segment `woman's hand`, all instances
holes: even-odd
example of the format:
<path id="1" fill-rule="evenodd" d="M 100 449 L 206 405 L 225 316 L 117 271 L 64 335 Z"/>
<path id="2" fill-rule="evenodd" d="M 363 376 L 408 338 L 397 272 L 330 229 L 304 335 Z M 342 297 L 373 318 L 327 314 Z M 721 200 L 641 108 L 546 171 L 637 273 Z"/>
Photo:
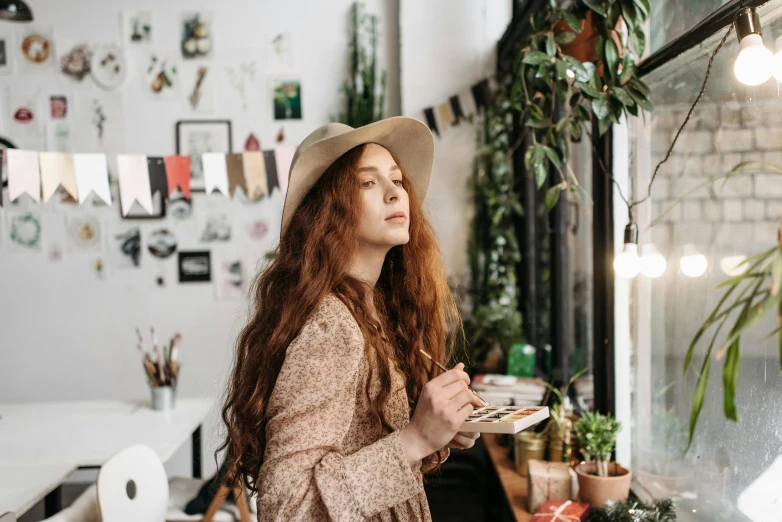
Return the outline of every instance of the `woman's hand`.
<path id="1" fill-rule="evenodd" d="M 448 448 L 463 450 L 468 449 L 474 446 L 475 442 L 480 436 L 480 432 L 458 432 L 454 437 L 447 445 Z"/>
<path id="2" fill-rule="evenodd" d="M 413 417 L 408 425 L 403 428 L 400 433 L 405 452 L 411 464 L 422 459 L 444 447 L 455 438 L 462 423 L 474 410 L 474 406 L 483 406 L 468 387 L 470 380 L 468 375 L 463 370 L 464 365 L 460 363 L 452 369 L 429 381 L 424 387 L 417 403 Z"/>

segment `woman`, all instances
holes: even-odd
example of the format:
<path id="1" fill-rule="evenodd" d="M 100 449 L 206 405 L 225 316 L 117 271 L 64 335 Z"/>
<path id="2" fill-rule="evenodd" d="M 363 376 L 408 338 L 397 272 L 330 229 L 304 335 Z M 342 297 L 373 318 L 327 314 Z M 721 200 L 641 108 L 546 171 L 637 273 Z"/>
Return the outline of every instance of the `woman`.
<path id="1" fill-rule="evenodd" d="M 449 290 L 435 237 L 420 208 L 432 170 L 434 142 L 430 130 L 418 120 L 399 116 L 356 129 L 335 122 L 319 128 L 303 141 L 292 162 L 282 220 L 281 239 L 272 263 L 259 275 L 254 288 L 254 315 L 240 336 L 223 416 L 228 429 L 226 443 L 230 476 L 244 478 L 249 489 L 258 492 L 258 521 L 374 520 L 431 521 L 421 474 L 437 469 L 451 448 L 470 448 L 478 434 L 457 432 L 460 425 L 479 404 L 468 388 L 469 379 L 461 364 L 443 374 L 420 353 L 421 349 L 443 362 L 454 341 L 446 332 L 461 332 L 461 322 Z"/>

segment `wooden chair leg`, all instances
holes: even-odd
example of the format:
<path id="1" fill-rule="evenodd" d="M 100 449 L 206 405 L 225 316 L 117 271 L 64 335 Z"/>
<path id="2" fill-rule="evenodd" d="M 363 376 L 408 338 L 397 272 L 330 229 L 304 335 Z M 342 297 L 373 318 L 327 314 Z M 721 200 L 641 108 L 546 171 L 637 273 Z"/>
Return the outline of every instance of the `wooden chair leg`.
<path id="1" fill-rule="evenodd" d="M 221 485 L 218 490 L 215 496 L 209 506 L 203 518 L 203 522 L 212 522 L 214 516 L 217 512 L 222 506 L 226 499 L 229 493 L 229 488 L 225 485 Z"/>
<path id="2" fill-rule="evenodd" d="M 251 522 L 251 517 L 249 509 L 248 502 L 246 495 L 244 485 L 234 489 L 234 497 L 240 513 L 240 522 Z"/>

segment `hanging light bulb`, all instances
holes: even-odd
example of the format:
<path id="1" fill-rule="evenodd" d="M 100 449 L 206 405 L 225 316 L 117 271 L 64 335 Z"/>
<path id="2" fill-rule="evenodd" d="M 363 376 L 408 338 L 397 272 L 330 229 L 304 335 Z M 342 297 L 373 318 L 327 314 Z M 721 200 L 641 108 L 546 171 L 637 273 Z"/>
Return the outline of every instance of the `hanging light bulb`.
<path id="1" fill-rule="evenodd" d="M 693 244 L 685 244 L 683 248 L 683 254 L 684 254 L 680 260 L 680 269 L 686 276 L 694 278 L 702 276 L 706 271 L 708 264 L 706 257 L 698 251 L 696 246 Z"/>
<path id="2" fill-rule="evenodd" d="M 747 265 L 743 263 L 746 261 L 747 257 L 743 255 L 734 255 L 732 256 L 723 257 L 720 261 L 720 268 L 725 274 L 731 277 L 742 275 L 746 271 Z"/>
<path id="3" fill-rule="evenodd" d="M 766 82 L 773 74 L 774 56 L 770 50 L 763 45 L 760 19 L 754 8 L 742 8 L 739 12 L 734 23 L 740 46 L 740 51 L 734 65 L 734 74 L 738 80 L 746 85 L 755 86 Z"/>
<path id="4" fill-rule="evenodd" d="M 634 222 L 630 222 L 625 228 L 624 239 L 624 247 L 623 252 L 616 256 L 614 263 L 615 272 L 622 278 L 631 279 L 638 275 L 641 269 L 641 260 L 638 254 L 638 248 L 637 244 L 638 236 L 638 227 Z"/>
<path id="5" fill-rule="evenodd" d="M 662 275 L 665 271 L 667 267 L 667 263 L 665 258 L 656 248 L 653 244 L 649 243 L 642 246 L 641 271 L 647 278 L 656 278 Z"/>

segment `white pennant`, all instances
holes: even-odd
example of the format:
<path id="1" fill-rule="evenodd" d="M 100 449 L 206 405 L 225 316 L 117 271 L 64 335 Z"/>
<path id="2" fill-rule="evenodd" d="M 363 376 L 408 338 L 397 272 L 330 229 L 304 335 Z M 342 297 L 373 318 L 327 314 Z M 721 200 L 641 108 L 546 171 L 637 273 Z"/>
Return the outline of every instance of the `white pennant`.
<path id="1" fill-rule="evenodd" d="M 12 202 L 23 194 L 28 194 L 35 202 L 41 202 L 41 181 L 39 165 L 39 152 L 15 149 L 6 149 L 8 169 L 8 179 L 9 197 Z"/>
<path id="2" fill-rule="evenodd" d="M 135 200 L 150 216 L 153 212 L 153 207 L 147 160 L 146 155 L 117 155 L 118 177 L 120 192 L 120 199 L 123 215 L 127 216 Z"/>
<path id="3" fill-rule="evenodd" d="M 101 153 L 76 153 L 73 158 L 78 193 L 80 203 L 84 203 L 87 199 L 91 191 L 106 204 L 112 205 L 108 174 L 106 155 Z"/>
<path id="4" fill-rule="evenodd" d="M 229 190 L 225 153 L 204 153 L 202 156 L 203 172 L 205 183 L 205 190 L 208 195 L 215 190 L 221 192 L 223 196 L 228 196 Z"/>

